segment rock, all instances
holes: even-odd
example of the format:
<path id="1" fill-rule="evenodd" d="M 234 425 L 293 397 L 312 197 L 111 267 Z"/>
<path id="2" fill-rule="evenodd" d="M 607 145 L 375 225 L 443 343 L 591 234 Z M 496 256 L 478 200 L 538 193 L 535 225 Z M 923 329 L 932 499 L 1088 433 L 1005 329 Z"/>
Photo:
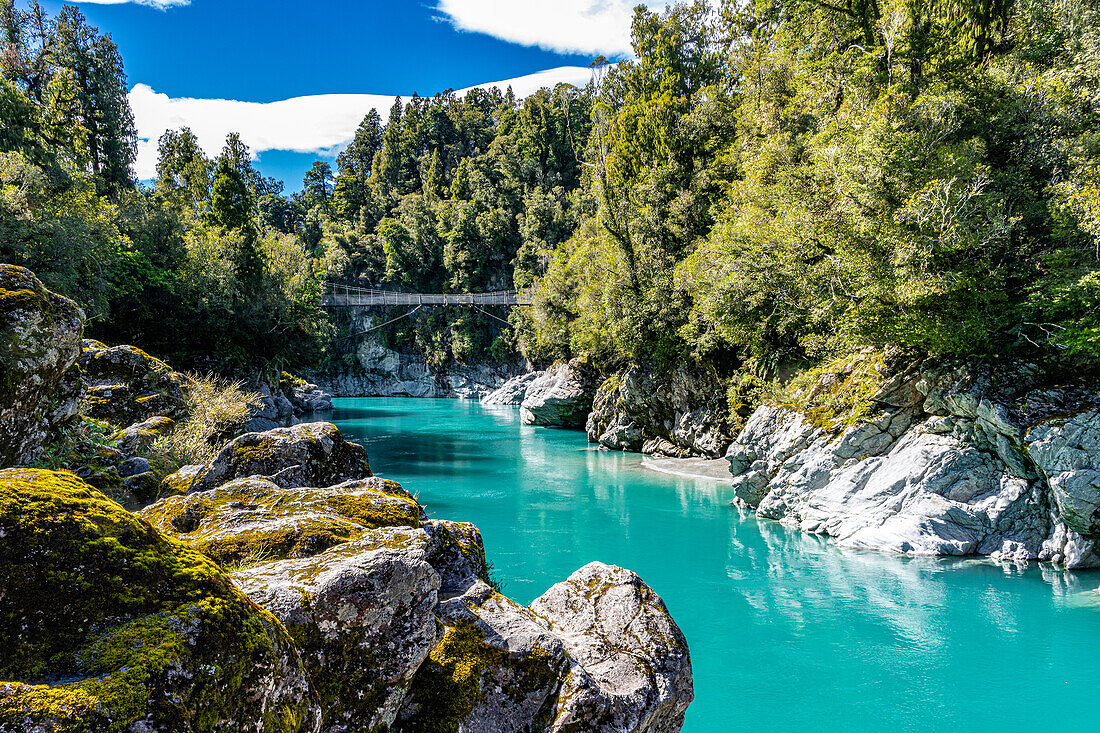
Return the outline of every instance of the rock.
<path id="1" fill-rule="evenodd" d="M 805 413 L 789 408 L 760 407 L 727 452 L 738 501 L 756 509 L 758 516 L 775 519 L 809 532 L 826 534 L 849 546 L 911 554 L 988 556 L 1005 561 L 1048 560 L 1079 568 L 1100 565 L 1093 543 L 1100 528 L 1091 519 L 1100 503 L 1096 469 L 1100 462 L 1100 431 L 1094 406 L 1100 403 L 1100 391 L 1044 386 L 1042 372 L 1025 365 L 943 364 L 928 359 L 916 368 L 899 370 L 884 380 L 866 415 L 834 426 L 814 426 Z"/>
<path id="2" fill-rule="evenodd" d="M 371 476 L 366 450 L 361 446 L 347 441 L 332 423 L 302 423 L 286 428 L 279 428 L 260 433 L 247 433 L 230 442 L 193 477 L 187 491 L 197 492 L 215 488 L 236 478 L 262 475 L 283 488 L 310 486 L 326 486 Z M 182 484 L 182 477 L 167 477 L 165 481 L 177 485 Z"/>
<path id="3" fill-rule="evenodd" d="M 81 410 L 87 416 L 106 421 L 118 426 L 129 426 L 157 416 L 179 419 L 184 416 L 183 376 L 161 361 L 133 346 L 108 347 L 98 341 L 86 340 L 79 362 L 84 371 L 87 388 Z"/>
<path id="4" fill-rule="evenodd" d="M 279 386 L 280 390 L 292 407 L 295 416 L 324 411 L 329 411 L 333 410 L 332 396 L 324 391 L 318 386 L 284 371 L 281 375 Z"/>
<path id="5" fill-rule="evenodd" d="M 335 732 L 370 730 L 444 730 L 492 733 L 514 731 L 676 731 L 691 696 L 690 665 L 681 636 L 656 595 L 630 572 L 594 563 L 545 594 L 540 609 L 522 607 L 491 588 L 480 534 L 474 525 L 428 519 L 416 501 L 397 484 L 373 477 L 323 488 L 284 488 L 262 477 L 237 478 L 212 490 L 161 500 L 141 513 L 152 525 L 221 561 L 239 566 L 232 579 L 253 601 L 276 616 L 294 640 L 320 702 L 322 730 Z M 641 660 L 643 674 L 627 662 Z"/>
<path id="6" fill-rule="evenodd" d="M 133 455 L 148 450 L 158 438 L 165 436 L 170 433 L 176 424 L 176 420 L 163 416 L 156 416 L 144 421 L 130 425 L 114 435 L 119 450 L 128 455 Z"/>
<path id="7" fill-rule="evenodd" d="M 140 457 L 133 457 L 121 462 L 117 467 L 120 477 L 125 478 L 134 476 L 148 472 L 152 470 L 150 463 L 147 459 Z"/>
<path id="8" fill-rule="evenodd" d="M 0 471 L 0 680 L 0 731 L 80 730 L 105 732 L 225 730 L 286 733 L 317 730 L 317 704 L 296 649 L 283 627 L 268 613 L 251 604 L 220 569 L 198 551 L 167 538 L 67 472 L 12 469 Z"/>
<path id="9" fill-rule="evenodd" d="M 438 601 L 439 575 L 413 548 L 424 543 L 423 531 L 409 528 L 384 528 L 330 549 L 316 557 L 266 563 L 238 572 L 233 579 L 254 602 L 276 614 L 294 639 L 323 705 L 323 730 L 337 732 L 385 729 L 393 724 L 414 675 L 437 642 L 437 624 L 434 614 Z"/>
<path id="10" fill-rule="evenodd" d="M 55 437 L 58 431 L 76 418 L 83 388 L 76 362 L 79 357 L 84 314 L 73 301 L 51 292 L 27 269 L 4 264 L 0 268 L 0 420 L 0 466 L 25 465 L 37 459 L 43 445 Z"/>
<path id="11" fill-rule="evenodd" d="M 444 627 L 441 639 L 415 677 L 399 725 L 400 730 L 449 730 L 473 733 L 520 733 L 524 731 L 549 731 L 554 718 L 560 679 L 569 664 L 562 643 L 532 611 L 506 598 L 481 581 L 462 594 L 440 604 L 439 615 Z"/>
<path id="12" fill-rule="evenodd" d="M 325 488 L 284 488 L 259 476 L 234 479 L 212 490 L 162 499 L 139 514 L 161 531 L 176 537 L 224 564 L 263 560 L 310 557 L 337 545 L 357 539 L 370 529 L 382 526 L 420 527 L 427 519 L 418 503 L 395 482 L 374 478 L 356 480 Z"/>
<path id="13" fill-rule="evenodd" d="M 593 376 L 582 359 L 574 359 L 567 363 L 558 362 L 542 373 L 529 385 L 521 407 L 521 420 L 526 424 L 569 427 L 583 427 L 588 413 L 591 408 L 596 389 Z"/>
<path id="14" fill-rule="evenodd" d="M 1089 539 L 1100 539 L 1100 410 L 1089 410 L 1067 418 L 1059 418 L 1046 421 L 1031 428 L 1026 437 L 1027 454 L 1040 470 L 1062 517 L 1069 529 Z"/>
<path id="15" fill-rule="evenodd" d="M 528 388 L 541 374 L 540 372 L 530 372 L 513 377 L 498 388 L 480 399 L 481 403 L 487 405 L 518 405 L 522 403 L 526 395 Z"/>
<path id="16" fill-rule="evenodd" d="M 686 640 L 659 596 L 633 572 L 594 561 L 575 572 L 565 581 L 554 586 L 532 603 L 530 609 L 561 641 L 571 663 L 559 694 L 552 730 L 617 731 L 660 733 L 680 731 L 686 711 L 694 696 L 691 662 Z"/>
<path id="17" fill-rule="evenodd" d="M 586 427 L 590 440 L 615 450 L 641 451 L 648 454 L 672 457 L 721 457 L 731 441 L 725 431 L 727 407 L 724 387 L 714 372 L 681 366 L 668 372 L 632 365 L 623 374 L 613 376 L 604 382 L 597 391 Z"/>

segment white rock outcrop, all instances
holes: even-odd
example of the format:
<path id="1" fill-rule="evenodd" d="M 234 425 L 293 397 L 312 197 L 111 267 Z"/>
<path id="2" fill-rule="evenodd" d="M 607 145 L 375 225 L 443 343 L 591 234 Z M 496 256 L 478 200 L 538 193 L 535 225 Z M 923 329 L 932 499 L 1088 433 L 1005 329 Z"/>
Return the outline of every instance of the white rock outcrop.
<path id="1" fill-rule="evenodd" d="M 920 555 L 983 555 L 1007 561 L 1046 560 L 1076 568 L 1100 565 L 1093 540 L 1100 539 L 1100 413 L 1095 409 L 1100 393 L 1083 387 L 1047 387 L 1035 371 L 1017 366 L 943 365 L 928 361 L 892 377 L 872 400 L 877 407 L 867 417 L 844 429 L 829 431 L 812 426 L 805 415 L 791 408 L 768 406 L 757 409 L 727 453 L 738 502 L 756 509 L 758 516 L 775 519 L 808 532 L 830 535 L 846 546 Z"/>

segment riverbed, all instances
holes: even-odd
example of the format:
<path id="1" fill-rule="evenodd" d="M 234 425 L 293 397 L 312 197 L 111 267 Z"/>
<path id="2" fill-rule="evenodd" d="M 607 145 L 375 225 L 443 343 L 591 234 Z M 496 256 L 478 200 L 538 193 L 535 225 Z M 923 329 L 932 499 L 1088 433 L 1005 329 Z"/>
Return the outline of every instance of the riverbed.
<path id="1" fill-rule="evenodd" d="M 517 407 L 487 407 L 467 401 L 396 398 L 336 399 L 335 424 L 367 448 L 375 474 L 401 482 L 435 517 L 474 522 L 482 531 L 488 557 L 508 596 L 525 604 L 590 560 L 598 560 L 634 569 L 663 599 L 688 640 L 693 662 L 696 699 L 687 713 L 686 732 L 735 731 L 1028 731 L 1091 726 L 1099 720 L 1092 674 L 1100 654 L 1100 573 L 1072 573 L 1034 565 L 1017 568 L 974 559 L 911 558 L 839 548 L 824 538 L 801 534 L 731 506 L 732 489 L 712 476 L 694 477 L 645 466 L 643 456 L 603 451 L 589 445 L 582 432 L 522 426 Z"/>

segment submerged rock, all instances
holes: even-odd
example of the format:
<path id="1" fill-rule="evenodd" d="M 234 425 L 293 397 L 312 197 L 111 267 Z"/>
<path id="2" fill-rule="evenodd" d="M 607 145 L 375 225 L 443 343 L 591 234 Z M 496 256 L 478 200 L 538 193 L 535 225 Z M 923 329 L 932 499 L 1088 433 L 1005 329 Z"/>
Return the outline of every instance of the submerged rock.
<path id="1" fill-rule="evenodd" d="M 68 472 L 11 469 L 0 472 L 0 681 L 0 730 L 9 731 L 243 731 L 287 733 L 316 730 L 317 704 L 297 652 L 283 627 L 270 615 L 249 602 L 218 567 L 198 551 L 169 539 Z"/>
<path id="2" fill-rule="evenodd" d="M 615 450 L 641 451 L 648 454 L 672 457 L 721 457 L 731 441 L 725 431 L 725 417 L 727 410 L 724 388 L 714 373 L 682 366 L 665 373 L 633 365 L 622 374 L 611 377 L 602 384 L 596 394 L 586 428 L 590 440 Z"/>
<path id="3" fill-rule="evenodd" d="M 197 492 L 215 488 L 236 478 L 261 476 L 284 488 L 311 486 L 327 486 L 350 480 L 371 477 L 366 451 L 363 447 L 347 441 L 338 428 L 330 423 L 317 422 L 300 424 L 258 433 L 247 433 L 226 444 L 217 455 L 199 469 L 188 468 L 187 473 L 178 472 L 164 479 L 168 493 Z"/>
<path id="4" fill-rule="evenodd" d="M 595 377 L 582 359 L 574 359 L 567 363 L 558 362 L 534 379 L 528 387 L 521 408 L 521 419 L 525 424 L 568 427 L 583 427 L 588 413 L 591 409 L 596 390 Z"/>
<path id="5" fill-rule="evenodd" d="M 38 456 L 43 445 L 57 435 L 58 431 L 76 418 L 83 388 L 76 362 L 80 355 L 84 314 L 73 301 L 51 292 L 27 269 L 10 265 L 0 265 L 0 466 L 23 465 L 33 462 Z"/>
<path id="6" fill-rule="evenodd" d="M 1094 545 L 1100 529 L 1093 519 L 1100 497 L 1096 479 L 1100 456 L 1100 425 L 1094 405 L 1100 403 L 1100 391 L 1043 386 L 1039 371 L 1020 365 L 994 367 L 926 362 L 890 375 L 869 402 L 874 406 L 864 417 L 832 427 L 813 424 L 807 414 L 790 408 L 759 407 L 727 453 L 737 498 L 759 514 L 811 532 L 831 535 L 844 545 L 903 553 L 938 555 L 985 555 L 1008 561 L 1047 560 L 1078 568 L 1100 565 Z"/>
<path id="7" fill-rule="evenodd" d="M 183 376 L 158 359 L 133 346 L 127 345 L 108 347 L 98 341 L 85 340 L 79 362 L 84 371 L 87 388 L 81 412 L 87 416 L 109 422 L 120 427 L 125 427 L 159 416 L 178 419 L 184 416 Z"/>
<path id="8" fill-rule="evenodd" d="M 531 372 L 513 377 L 507 381 L 497 389 L 481 398 L 481 403 L 487 405 L 520 405 L 525 398 L 529 387 L 540 376 L 542 372 Z"/>

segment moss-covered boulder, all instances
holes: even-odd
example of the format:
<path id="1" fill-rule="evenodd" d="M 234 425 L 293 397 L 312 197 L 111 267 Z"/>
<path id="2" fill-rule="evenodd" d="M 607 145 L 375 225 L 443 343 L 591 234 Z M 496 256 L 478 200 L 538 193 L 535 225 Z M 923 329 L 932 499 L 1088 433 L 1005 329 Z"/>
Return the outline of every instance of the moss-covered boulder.
<path id="1" fill-rule="evenodd" d="M 85 340 L 79 362 L 84 371 L 87 387 L 81 411 L 86 415 L 109 422 L 122 428 L 159 416 L 178 419 L 184 416 L 183 376 L 162 361 L 133 346 L 126 345 L 109 347 L 95 340 Z"/>
<path id="2" fill-rule="evenodd" d="M 176 421 L 166 416 L 156 416 L 131 425 L 117 432 L 114 437 L 119 450 L 128 455 L 136 455 L 149 450 L 156 440 L 169 434 L 176 425 Z"/>
<path id="3" fill-rule="evenodd" d="M 427 519 L 420 505 L 397 483 L 377 478 L 361 479 L 322 489 L 308 488 L 285 489 L 264 478 L 249 477 L 233 480 L 213 490 L 163 499 L 139 513 L 157 528 L 194 546 L 219 562 L 229 565 L 266 560 L 310 557 L 337 545 L 357 539 L 370 529 L 383 526 L 401 526 L 417 528 Z"/>
<path id="4" fill-rule="evenodd" d="M 439 615 L 444 628 L 441 639 L 415 677 L 409 697 L 401 713 L 400 730 L 414 732 L 516 733 L 551 730 L 557 704 L 557 693 L 569 664 L 562 642 L 528 609 L 508 599 L 482 582 L 477 582 L 461 595 L 445 600 L 440 606 Z"/>
<path id="5" fill-rule="evenodd" d="M 298 646 L 322 702 L 324 730 L 334 733 L 385 730 L 393 724 L 413 677 L 435 645 L 438 632 L 435 616 L 441 579 L 426 559 L 430 553 L 428 537 L 423 530 L 410 527 L 384 527 L 365 532 L 357 541 L 341 544 L 313 557 L 265 563 L 237 572 L 233 579 L 254 601 L 273 612 L 286 626 Z"/>
<path id="6" fill-rule="evenodd" d="M 67 472 L 13 469 L 0 471 L 0 731 L 188 731 L 252 731 L 265 733 L 315 730 L 316 707 L 296 650 L 279 621 L 247 600 L 216 565 L 198 551 L 167 537 Z"/>
<path id="7" fill-rule="evenodd" d="M 58 431 L 76 417 L 82 390 L 79 370 L 74 365 L 80 354 L 84 314 L 73 301 L 51 292 L 27 269 L 10 265 L 0 265 L 0 466 L 27 465 L 37 458 L 43 445 L 54 437 Z"/>
<path id="8" fill-rule="evenodd" d="M 300 424 L 259 433 L 247 433 L 226 444 L 216 456 L 186 480 L 188 492 L 198 492 L 215 488 L 236 478 L 252 476 L 261 476 L 284 488 L 331 485 L 372 476 L 365 448 L 346 440 L 338 428 L 330 423 L 317 422 Z M 178 476 L 170 476 L 165 480 L 177 491 L 186 481 Z"/>

